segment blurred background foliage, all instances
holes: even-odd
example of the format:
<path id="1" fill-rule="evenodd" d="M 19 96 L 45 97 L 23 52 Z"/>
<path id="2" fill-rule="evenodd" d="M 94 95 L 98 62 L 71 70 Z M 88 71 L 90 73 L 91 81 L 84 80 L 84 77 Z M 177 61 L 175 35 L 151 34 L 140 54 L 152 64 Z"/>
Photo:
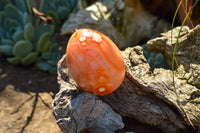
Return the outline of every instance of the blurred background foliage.
<path id="1" fill-rule="evenodd" d="M 0 57 L 7 57 L 7 61 L 11 64 L 15 64 L 27 65 L 35 64 L 37 68 L 41 70 L 50 72 L 55 74 L 57 70 L 57 63 L 65 51 L 66 39 L 59 35 L 59 26 L 66 20 L 68 16 L 72 11 L 76 5 L 77 0 L 53 0 L 49 1 L 39 0 L 1 0 L 0 9 Z M 43 16 L 40 16 L 32 11 L 33 7 L 35 8 L 44 14 Z M 47 18 L 51 18 L 49 22 L 45 21 Z M 61 44 L 64 40 L 65 45 Z M 41 17 L 44 19 L 42 21 Z"/>

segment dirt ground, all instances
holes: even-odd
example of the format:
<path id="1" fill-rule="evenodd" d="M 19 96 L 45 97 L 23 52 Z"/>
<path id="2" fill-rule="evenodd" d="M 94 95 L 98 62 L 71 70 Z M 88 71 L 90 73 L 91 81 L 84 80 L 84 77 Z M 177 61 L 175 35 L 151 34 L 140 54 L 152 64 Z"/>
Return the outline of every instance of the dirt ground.
<path id="1" fill-rule="evenodd" d="M 56 75 L 51 75 L 47 73 L 43 72 L 37 70 L 33 67 L 11 66 L 5 62 L 0 62 L 0 121 L 0 133 L 48 133 L 59 133 L 61 132 L 52 113 L 51 106 L 52 101 L 54 96 L 58 91 L 58 87 L 56 79 Z"/>

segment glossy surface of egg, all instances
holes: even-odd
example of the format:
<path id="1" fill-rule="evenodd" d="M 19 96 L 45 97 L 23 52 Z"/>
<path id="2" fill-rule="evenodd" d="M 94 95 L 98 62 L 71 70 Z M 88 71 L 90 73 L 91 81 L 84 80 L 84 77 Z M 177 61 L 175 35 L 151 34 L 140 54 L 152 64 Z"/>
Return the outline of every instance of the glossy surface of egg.
<path id="1" fill-rule="evenodd" d="M 75 81 L 82 90 L 91 93 L 95 95 L 105 95 L 111 93 L 117 89 L 123 81 L 125 74 L 125 65 L 120 51 L 113 41 L 103 34 L 99 32 L 89 29 L 80 29 L 75 32 L 71 37 L 68 43 L 66 54 L 66 59 L 70 74 Z"/>

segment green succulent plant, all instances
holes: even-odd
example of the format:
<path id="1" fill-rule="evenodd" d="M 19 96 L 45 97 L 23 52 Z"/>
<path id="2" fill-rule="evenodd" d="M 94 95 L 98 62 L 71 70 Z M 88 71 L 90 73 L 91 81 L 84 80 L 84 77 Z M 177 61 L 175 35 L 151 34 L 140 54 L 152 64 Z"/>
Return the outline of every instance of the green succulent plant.
<path id="1" fill-rule="evenodd" d="M 163 68 L 163 66 L 164 56 L 160 53 L 155 53 L 149 52 L 146 46 L 146 45 L 141 46 L 143 47 L 143 53 L 148 63 L 152 69 L 157 68 Z"/>
<path id="2" fill-rule="evenodd" d="M 57 20 L 57 24 L 59 24 L 63 22 L 67 19 L 69 15 L 72 11 L 76 5 L 78 0 L 50 0 L 52 1 L 45 0 L 44 3 L 43 12 L 48 15 L 54 18 L 54 20 Z"/>
<path id="3" fill-rule="evenodd" d="M 2 54 L 7 57 L 7 61 L 11 64 L 18 65 L 16 64 L 27 65 L 35 64 L 40 70 L 47 71 L 51 73 L 56 73 L 57 67 L 57 63 L 58 61 L 64 53 L 63 51 L 59 49 L 58 43 L 54 37 L 53 37 L 56 29 L 59 29 L 59 25 L 66 19 L 71 11 L 72 11 L 76 4 L 77 0 L 61 0 L 43 1 L 43 6 L 42 12 L 44 12 L 45 16 L 49 16 L 53 18 L 53 25 L 45 25 L 45 22 L 38 17 L 40 16 L 33 14 L 31 7 L 31 1 L 23 0 L 1 0 L 0 9 L 0 57 Z M 35 3 L 41 3 L 42 1 L 36 0 Z"/>

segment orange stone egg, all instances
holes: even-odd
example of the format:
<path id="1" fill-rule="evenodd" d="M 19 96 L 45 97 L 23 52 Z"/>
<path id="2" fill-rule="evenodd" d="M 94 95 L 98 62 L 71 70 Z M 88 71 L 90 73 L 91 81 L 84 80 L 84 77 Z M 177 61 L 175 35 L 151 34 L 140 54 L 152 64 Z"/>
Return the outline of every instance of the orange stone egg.
<path id="1" fill-rule="evenodd" d="M 111 93 L 117 89 L 123 81 L 125 74 L 125 65 L 120 51 L 113 41 L 103 34 L 94 30 L 88 29 L 80 29 L 75 32 L 71 37 L 68 43 L 66 54 L 67 65 L 69 69 L 70 74 L 80 88 L 82 90 L 91 93 L 95 95 L 105 95 Z"/>

